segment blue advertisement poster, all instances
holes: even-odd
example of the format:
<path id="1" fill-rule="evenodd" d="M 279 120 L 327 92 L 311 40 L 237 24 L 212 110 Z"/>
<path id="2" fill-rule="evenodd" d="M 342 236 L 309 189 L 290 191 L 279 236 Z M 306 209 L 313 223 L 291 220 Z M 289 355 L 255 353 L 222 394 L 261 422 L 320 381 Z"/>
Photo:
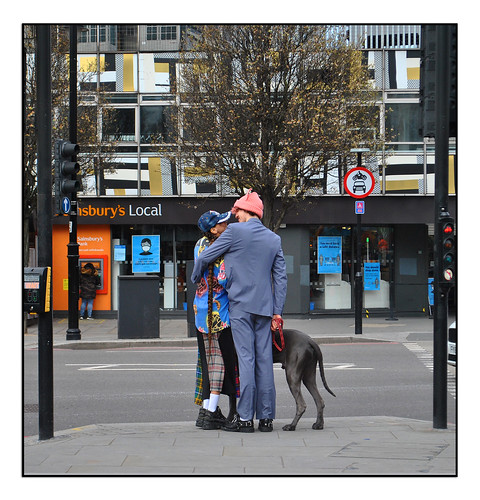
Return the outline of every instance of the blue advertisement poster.
<path id="1" fill-rule="evenodd" d="M 380 262 L 364 262 L 364 290 L 380 290 Z"/>
<path id="2" fill-rule="evenodd" d="M 428 278 L 428 301 L 430 306 L 433 306 L 434 304 L 434 279 L 432 278 Z"/>
<path id="3" fill-rule="evenodd" d="M 342 236 L 320 236 L 317 238 L 318 272 L 320 274 L 341 274 L 342 270 Z"/>
<path id="4" fill-rule="evenodd" d="M 114 248 L 114 260 L 117 261 L 125 261 L 126 259 L 126 245 L 115 245 Z"/>
<path id="5" fill-rule="evenodd" d="M 132 235 L 132 272 L 135 273 L 156 272 L 160 272 L 160 235 Z"/>

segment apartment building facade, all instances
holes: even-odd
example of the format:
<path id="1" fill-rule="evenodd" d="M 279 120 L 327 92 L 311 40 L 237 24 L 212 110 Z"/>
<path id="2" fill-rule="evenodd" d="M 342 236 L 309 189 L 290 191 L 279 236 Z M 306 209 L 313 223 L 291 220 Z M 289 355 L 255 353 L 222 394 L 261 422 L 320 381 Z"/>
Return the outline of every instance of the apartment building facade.
<path id="1" fill-rule="evenodd" d="M 229 183 L 215 174 L 199 177 L 183 158 L 168 119 L 180 99 L 177 89 L 179 57 L 185 35 L 196 33 L 196 27 L 183 25 L 86 25 L 78 37 L 78 73 L 83 76 L 79 91 L 91 95 L 92 107 L 100 92 L 114 118 L 115 128 L 99 119 L 98 132 L 100 140 L 115 142 L 115 153 L 110 169 L 97 169 L 83 178 L 83 190 L 79 195 L 78 230 L 81 262 L 94 260 L 102 273 L 102 287 L 96 302 L 96 310 L 114 312 L 117 308 L 117 276 L 142 272 L 136 265 L 136 244 L 138 238 L 159 237 L 159 254 L 152 272 L 160 277 L 160 304 L 164 311 L 185 311 L 188 286 L 192 286 L 187 275 L 187 262 L 193 259 L 193 248 L 200 235 L 196 223 L 202 212 L 211 209 L 221 211 L 229 210 L 237 197 Z M 362 266 L 374 279 L 365 277 L 364 308 L 372 313 L 427 314 L 429 304 L 428 283 L 433 263 L 434 186 L 435 162 L 433 141 L 420 136 L 419 80 L 421 26 L 377 26 L 355 25 L 348 27 L 351 40 L 361 41 L 365 60 L 376 91 L 380 130 L 391 129 L 393 138 L 368 166 L 375 175 L 375 188 L 366 201 L 366 210 L 362 218 Z M 298 210 L 287 215 L 280 230 L 287 265 L 288 291 L 285 312 L 293 314 L 351 314 L 354 306 L 353 289 L 355 262 L 355 221 L 354 201 L 344 190 L 341 180 L 333 170 L 326 180 L 326 191 L 312 191 Z M 53 308 L 57 311 L 67 310 L 67 261 L 65 247 L 68 238 L 67 217 L 59 217 L 54 224 Z M 452 138 L 450 160 L 450 212 L 455 216 L 455 177 L 456 147 Z M 323 263 L 334 254 L 336 267 L 328 270 Z"/>

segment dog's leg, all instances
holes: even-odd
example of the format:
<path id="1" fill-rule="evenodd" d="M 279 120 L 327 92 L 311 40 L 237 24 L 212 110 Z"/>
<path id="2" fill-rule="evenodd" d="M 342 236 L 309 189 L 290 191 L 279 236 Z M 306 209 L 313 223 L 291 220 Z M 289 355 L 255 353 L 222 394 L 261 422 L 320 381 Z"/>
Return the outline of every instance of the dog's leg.
<path id="1" fill-rule="evenodd" d="M 301 393 L 301 377 L 299 373 L 299 370 L 294 368 L 293 370 L 286 370 L 286 377 L 289 388 L 295 400 L 296 404 L 296 414 L 293 420 L 290 424 L 285 425 L 283 428 L 284 431 L 294 431 L 299 420 L 305 411 L 306 405 L 303 397 Z"/>
<path id="2" fill-rule="evenodd" d="M 315 402 L 317 409 L 317 420 L 312 426 L 313 429 L 320 430 L 324 428 L 324 423 L 323 412 L 325 405 L 323 399 L 320 394 L 317 387 L 316 380 L 316 372 L 315 367 L 313 371 L 311 370 L 307 370 L 302 381 L 312 396 Z"/>

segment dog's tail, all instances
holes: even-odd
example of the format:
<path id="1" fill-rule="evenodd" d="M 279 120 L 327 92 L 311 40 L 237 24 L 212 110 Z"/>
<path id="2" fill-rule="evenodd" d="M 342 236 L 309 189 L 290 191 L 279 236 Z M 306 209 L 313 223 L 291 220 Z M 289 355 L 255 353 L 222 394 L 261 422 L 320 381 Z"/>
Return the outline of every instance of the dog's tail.
<path id="1" fill-rule="evenodd" d="M 323 356 L 322 352 L 320 348 L 316 342 L 312 340 L 312 344 L 314 347 L 315 351 L 317 355 L 319 365 L 319 369 L 322 381 L 325 388 L 332 396 L 337 397 L 334 393 L 329 387 L 326 381 L 324 370 L 323 361 Z"/>

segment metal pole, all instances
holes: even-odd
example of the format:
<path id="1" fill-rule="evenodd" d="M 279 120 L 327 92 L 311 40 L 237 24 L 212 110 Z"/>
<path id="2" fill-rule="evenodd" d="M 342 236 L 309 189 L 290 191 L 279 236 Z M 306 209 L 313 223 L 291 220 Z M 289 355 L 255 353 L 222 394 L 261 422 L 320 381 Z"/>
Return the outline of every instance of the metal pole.
<path id="1" fill-rule="evenodd" d="M 448 215 L 448 159 L 449 137 L 449 97 L 448 93 L 449 81 L 448 63 L 449 59 L 448 50 L 449 29 L 448 25 L 436 25 L 436 38 L 437 48 L 435 86 L 436 90 L 435 107 L 435 216 L 437 223 L 435 227 L 434 251 L 434 362 L 433 385 L 433 428 L 447 429 L 447 363 L 448 355 L 447 351 L 448 293 L 448 288 L 444 288 L 440 285 L 442 268 L 442 239 L 438 222 L 441 217 Z"/>
<path id="2" fill-rule="evenodd" d="M 51 69 L 50 26 L 46 24 L 37 25 L 37 46 L 36 59 L 37 81 L 36 121 L 37 133 L 37 206 L 38 228 L 38 263 L 40 267 L 52 267 L 52 167 L 51 144 Z M 54 434 L 53 417 L 53 331 L 52 310 L 45 312 L 39 313 L 38 326 L 38 357 L 39 417 L 39 439 L 44 440 L 52 438 Z"/>
<path id="3" fill-rule="evenodd" d="M 356 265 L 354 287 L 355 285 L 355 334 L 362 334 L 362 317 L 363 295 L 363 284 L 361 268 L 362 251 L 361 238 L 361 215 L 357 213 L 356 238 Z M 357 152 L 357 166 L 361 167 L 361 152 Z"/>
<path id="4" fill-rule="evenodd" d="M 79 295 L 79 246 L 77 240 L 77 199 L 76 192 L 71 192 L 71 208 L 69 216 L 69 242 L 67 246 L 68 270 L 68 328 L 66 332 L 66 340 L 81 340 L 81 332 L 78 327 L 79 317 L 78 305 Z M 70 25 L 70 72 L 69 85 L 70 89 L 69 110 L 69 139 L 71 143 L 76 144 L 77 140 L 77 25 Z"/>

